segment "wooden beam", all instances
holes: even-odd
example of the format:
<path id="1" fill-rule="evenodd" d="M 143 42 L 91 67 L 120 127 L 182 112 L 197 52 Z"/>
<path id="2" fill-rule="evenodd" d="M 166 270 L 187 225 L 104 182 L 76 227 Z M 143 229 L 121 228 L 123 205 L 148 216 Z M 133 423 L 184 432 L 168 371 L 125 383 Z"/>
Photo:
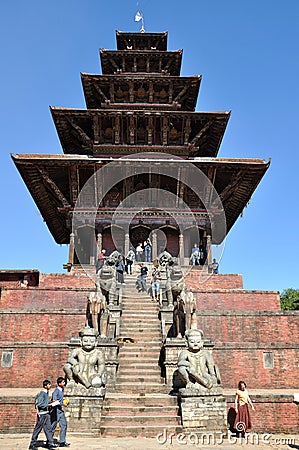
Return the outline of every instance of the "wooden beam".
<path id="1" fill-rule="evenodd" d="M 101 100 L 101 98 L 105 101 L 103 102 L 108 101 L 108 99 L 104 93 L 98 85 L 94 84 L 92 85 L 97 94 L 98 94 Z"/>
<path id="2" fill-rule="evenodd" d="M 228 200 L 228 199 L 233 193 L 240 182 L 241 181 L 243 180 L 247 170 L 243 169 L 238 172 L 238 173 L 234 178 L 226 187 L 222 192 L 220 195 L 220 198 L 222 202 L 223 203 Z"/>
<path id="3" fill-rule="evenodd" d="M 98 114 L 94 114 L 93 117 L 93 130 L 94 140 L 94 144 L 99 144 L 99 118 Z"/>
<path id="4" fill-rule="evenodd" d="M 42 167 L 38 166 L 36 166 L 38 171 L 47 185 L 64 207 L 69 207 L 71 206 L 69 202 L 62 193 L 61 191 L 56 184 L 50 177 L 46 170 Z"/>
<path id="5" fill-rule="evenodd" d="M 74 206 L 75 205 L 77 201 L 79 193 L 79 188 L 78 175 L 77 166 L 78 165 L 74 164 L 70 166 L 69 171 L 69 181 L 70 185 L 71 201 Z"/>
<path id="6" fill-rule="evenodd" d="M 82 128 L 77 125 L 74 121 L 69 118 L 67 119 L 69 123 L 76 132 L 79 137 L 79 139 L 87 146 L 91 146 L 92 148 L 92 141 L 88 135 L 84 132 Z"/>
<path id="7" fill-rule="evenodd" d="M 213 123 L 212 119 L 211 121 L 210 119 L 204 126 L 196 135 L 193 139 L 192 138 L 191 145 L 199 146 L 198 145 L 198 143 L 201 138 L 203 135 L 210 127 Z"/>
<path id="8" fill-rule="evenodd" d="M 190 117 L 188 117 L 185 124 L 184 131 L 184 145 L 187 145 L 189 141 L 189 138 L 191 130 L 191 121 Z"/>
<path id="9" fill-rule="evenodd" d="M 181 91 L 179 93 L 173 101 L 175 102 L 179 102 L 182 97 L 187 91 L 189 87 L 188 85 L 185 85 L 183 89 L 181 89 Z"/>

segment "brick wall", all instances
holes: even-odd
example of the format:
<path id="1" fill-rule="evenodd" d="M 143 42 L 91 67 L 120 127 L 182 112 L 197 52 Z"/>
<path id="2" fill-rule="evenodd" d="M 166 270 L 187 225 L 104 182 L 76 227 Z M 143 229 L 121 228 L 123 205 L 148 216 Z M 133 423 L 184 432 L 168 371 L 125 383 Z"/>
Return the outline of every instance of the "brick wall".
<path id="1" fill-rule="evenodd" d="M 29 346 L 31 342 L 41 342 L 64 341 L 68 342 L 71 335 L 77 335 L 79 330 L 84 326 L 85 320 L 85 313 L 72 310 L 68 311 L 43 312 L 39 311 L 25 312 L 21 311 L 7 312 L 3 312 L 0 316 L 1 338 L 1 342 L 28 342 Z"/>
<path id="2" fill-rule="evenodd" d="M 34 396 L 14 397 L 16 396 L 9 396 L 5 397 L 0 397 L 0 412 L 1 432 L 13 432 L 17 433 L 24 432 L 32 432 L 36 419 L 36 411 L 34 405 Z M 36 393 L 38 393 L 40 389 L 37 388 Z M 44 434 L 42 432 L 41 436 Z"/>
<path id="3" fill-rule="evenodd" d="M 12 388 L 29 388 L 38 386 L 44 379 L 49 379 L 54 383 L 58 376 L 64 376 L 63 367 L 67 360 L 69 354 L 69 350 L 66 343 L 33 343 L 33 344 L 21 345 L 15 344 L 5 346 L 1 345 L 0 351 L 13 350 L 13 359 L 11 367 L 1 367 L 0 372 L 0 383 L 1 387 Z"/>
<path id="4" fill-rule="evenodd" d="M 240 380 L 245 380 L 249 388 L 254 389 L 294 389 L 294 392 L 298 390 L 299 382 L 298 364 L 299 350 L 299 345 L 288 348 L 271 346 L 257 347 L 246 345 L 247 348 L 238 348 L 238 345 L 231 344 L 228 349 L 226 346 L 220 346 L 216 348 L 213 353 L 214 359 L 220 370 L 221 377 L 224 388 L 236 388 Z M 274 363 L 274 369 L 269 369 L 264 367 L 263 353 L 271 351 L 273 353 Z"/>
<path id="5" fill-rule="evenodd" d="M 93 278 L 95 278 L 95 269 L 94 272 L 90 272 L 89 277 L 85 274 L 80 273 L 70 274 L 72 273 L 66 274 L 40 274 L 39 287 L 44 288 L 90 288 L 90 289 L 94 288 L 94 282 Z"/>
<path id="6" fill-rule="evenodd" d="M 203 274 L 197 270 L 191 269 L 186 276 L 185 279 L 188 287 L 195 290 L 200 289 L 200 290 L 217 289 L 243 289 L 243 282 L 241 274 Z"/>
<path id="7" fill-rule="evenodd" d="M 214 343 L 266 343 L 270 346 L 274 342 L 287 343 L 299 342 L 298 323 L 299 315 L 299 311 L 285 312 L 280 311 L 258 312 L 245 312 L 238 311 L 216 312 L 198 311 L 198 319 L 197 317 L 198 328 L 202 329 L 205 337 L 211 337 Z"/>
<path id="8" fill-rule="evenodd" d="M 85 310 L 87 302 L 87 298 L 91 290 L 86 288 L 69 289 L 63 288 L 42 289 L 38 288 L 32 288 L 28 289 L 3 289 L 0 301 L 0 308 L 14 308 L 24 310 L 28 309 L 49 310 L 49 309 L 58 311 L 62 309 L 74 308 L 78 308 L 82 310 Z"/>
<path id="9" fill-rule="evenodd" d="M 280 310 L 280 298 L 279 293 L 267 291 L 256 291 L 234 290 L 216 290 L 210 291 L 197 289 L 199 290 L 195 291 L 197 300 L 197 308 L 200 310 L 230 310 L 239 311 L 254 310 L 259 311 Z"/>

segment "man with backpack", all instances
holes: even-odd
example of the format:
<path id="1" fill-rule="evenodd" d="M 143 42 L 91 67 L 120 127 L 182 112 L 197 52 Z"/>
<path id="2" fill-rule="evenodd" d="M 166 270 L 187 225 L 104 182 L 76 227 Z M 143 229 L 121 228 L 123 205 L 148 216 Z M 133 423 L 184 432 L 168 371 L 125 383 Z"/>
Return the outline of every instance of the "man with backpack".
<path id="1" fill-rule="evenodd" d="M 53 437 L 53 432 L 51 426 L 50 415 L 49 410 L 49 406 L 55 406 L 56 402 L 49 402 L 49 391 L 51 387 L 51 382 L 48 380 L 43 380 L 43 388 L 36 397 L 35 404 L 37 411 L 37 417 L 36 422 L 31 439 L 29 450 L 37 450 L 37 439 L 42 429 L 46 436 L 49 446 L 48 448 L 51 450 L 58 447 L 58 445 L 54 444 Z"/>

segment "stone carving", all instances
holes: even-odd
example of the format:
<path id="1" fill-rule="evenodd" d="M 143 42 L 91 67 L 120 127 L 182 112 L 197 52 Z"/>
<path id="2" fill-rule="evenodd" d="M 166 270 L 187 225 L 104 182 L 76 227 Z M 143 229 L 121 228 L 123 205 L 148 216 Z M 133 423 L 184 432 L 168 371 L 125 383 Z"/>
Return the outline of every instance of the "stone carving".
<path id="1" fill-rule="evenodd" d="M 97 344 L 98 331 L 93 328 L 85 327 L 78 333 L 81 339 L 81 346 L 73 350 L 72 351 L 63 369 L 68 379 L 71 383 L 73 382 L 78 383 L 84 386 L 88 389 L 92 387 L 96 388 L 100 388 L 105 386 L 107 378 L 107 373 L 106 371 L 104 354 L 101 350 L 96 348 Z"/>
<path id="2" fill-rule="evenodd" d="M 201 392 L 206 391 L 218 386 L 221 382 L 219 371 L 214 362 L 213 357 L 211 352 L 203 348 L 204 343 L 203 340 L 203 331 L 196 329 L 188 329 L 185 334 L 187 349 L 181 351 L 178 358 L 178 374 L 185 385 L 186 391 Z"/>
<path id="3" fill-rule="evenodd" d="M 161 279 L 160 285 L 161 293 L 160 305 L 166 304 L 167 306 L 171 306 L 176 298 L 179 291 L 183 285 L 179 286 L 180 282 L 184 283 L 184 278 L 180 266 L 176 263 L 175 259 L 167 251 L 163 251 L 158 257 L 159 267 Z"/>
<path id="4" fill-rule="evenodd" d="M 109 319 L 109 310 L 107 307 L 106 298 L 101 291 L 99 286 L 97 285 L 96 291 L 92 291 L 89 296 L 87 302 L 86 316 L 88 324 L 93 326 L 91 327 L 99 332 L 101 337 L 107 337 L 107 331 Z M 91 323 L 89 322 L 91 318 Z"/>
<path id="5" fill-rule="evenodd" d="M 176 301 L 177 298 L 180 294 L 186 287 L 183 273 L 181 268 L 178 262 L 177 258 L 172 258 L 170 262 L 169 263 L 169 273 L 170 285 L 173 298 L 173 301 Z"/>
<path id="6" fill-rule="evenodd" d="M 116 278 L 116 264 L 120 255 L 119 251 L 115 251 L 108 257 L 107 257 L 105 262 L 102 268 L 98 271 L 96 284 L 100 289 L 102 293 L 105 297 L 108 305 L 117 305 L 118 301 L 117 287 Z"/>
<path id="7" fill-rule="evenodd" d="M 176 336 L 181 339 L 182 337 L 188 329 L 197 329 L 196 310 L 196 300 L 193 293 L 187 290 L 185 285 L 184 288 L 179 294 L 176 300 L 174 310 L 174 324 L 176 332 Z"/>

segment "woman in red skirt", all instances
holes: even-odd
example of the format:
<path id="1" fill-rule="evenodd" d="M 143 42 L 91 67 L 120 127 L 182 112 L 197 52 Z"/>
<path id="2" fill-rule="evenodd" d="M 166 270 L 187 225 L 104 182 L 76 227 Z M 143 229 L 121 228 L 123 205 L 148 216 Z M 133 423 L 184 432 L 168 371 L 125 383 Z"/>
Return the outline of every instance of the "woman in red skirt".
<path id="1" fill-rule="evenodd" d="M 254 412 L 254 407 L 250 398 L 248 392 L 246 388 L 246 384 L 243 380 L 238 383 L 238 388 L 236 394 L 235 400 L 235 404 L 236 418 L 234 423 L 234 427 L 241 436 L 244 437 L 247 430 L 251 428 L 251 420 L 248 405 L 249 404 Z"/>

